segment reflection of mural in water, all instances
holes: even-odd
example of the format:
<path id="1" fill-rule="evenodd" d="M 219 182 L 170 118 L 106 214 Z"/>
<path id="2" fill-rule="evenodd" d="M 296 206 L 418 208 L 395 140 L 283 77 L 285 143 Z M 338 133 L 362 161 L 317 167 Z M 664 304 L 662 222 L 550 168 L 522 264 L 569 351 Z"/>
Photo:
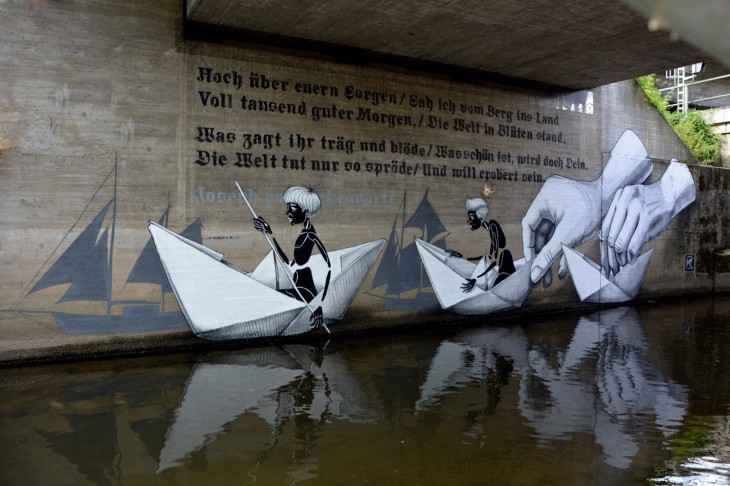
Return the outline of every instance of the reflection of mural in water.
<path id="1" fill-rule="evenodd" d="M 273 485 L 305 477 L 326 481 L 334 475 L 356 473 L 361 468 L 388 475 L 395 466 L 405 468 L 454 467 L 478 460 L 486 467 L 519 467 L 551 456 L 561 471 L 578 474 L 565 458 L 586 460 L 587 474 L 616 482 L 617 470 L 646 471 L 647 456 L 661 456 L 668 439 L 685 430 L 691 397 L 724 413 L 727 391 L 712 395 L 724 380 L 722 362 L 709 367 L 710 380 L 693 385 L 694 395 L 667 372 L 684 376 L 688 368 L 696 369 L 705 354 L 699 348 L 685 365 L 676 367 L 676 356 L 707 340 L 705 335 L 682 341 L 682 318 L 669 322 L 647 336 L 634 308 L 622 307 L 557 322 L 466 329 L 446 336 L 417 336 L 383 342 L 377 339 L 320 346 L 294 344 L 169 358 L 169 362 L 131 360 L 118 364 L 75 365 L 60 376 L 50 369 L 1 379 L 0 390 L 7 398 L 0 406 L 0 454 L 8 467 L 0 471 L 0 481 L 27 468 L 37 468 L 40 474 L 64 474 L 65 482 L 196 483 L 196 475 L 212 475 L 222 484 L 228 473 Z M 443 472 L 464 479 L 479 472 Z M 38 394 L 13 392 L 38 387 Z"/>
<path id="2" fill-rule="evenodd" d="M 687 389 L 663 376 L 648 360 L 648 347 L 636 310 L 624 307 L 601 312 L 581 318 L 566 349 L 558 355 L 557 366 L 545 348 L 530 343 L 521 328 L 483 328 L 465 331 L 440 344 L 415 405 L 417 414 L 434 408 L 461 388 L 475 381 L 483 383 L 487 390 L 487 411 L 494 410 L 501 388 L 507 384 L 510 375 L 520 375 L 518 410 L 536 432 L 538 440 L 547 445 L 554 440 L 570 440 L 570 434 L 581 433 L 592 434 L 597 445 L 602 447 L 608 465 L 621 469 L 627 468 L 639 450 L 640 440 L 634 433 L 637 417 L 653 417 L 653 426 L 665 437 L 676 432 L 686 412 Z M 467 432 L 471 436 L 486 434 L 479 421 Z M 586 366 L 593 363 L 595 373 L 586 373 Z"/>
<path id="3" fill-rule="evenodd" d="M 379 418 L 379 411 L 362 390 L 357 378 L 352 374 L 346 361 L 336 354 L 324 354 L 322 349 L 303 345 L 288 345 L 281 348 L 265 348 L 232 353 L 196 364 L 187 380 L 184 391 L 160 453 L 158 473 L 177 466 L 225 433 L 225 425 L 248 413 L 256 414 L 271 428 L 271 448 L 276 447 L 276 439 L 287 421 L 295 421 L 307 448 L 315 447 L 307 440 L 314 440 L 326 422 L 335 419 L 357 423 L 372 422 Z"/>
<path id="4" fill-rule="evenodd" d="M 180 311 L 165 311 L 165 293 L 170 292 L 171 287 L 150 238 L 138 258 L 127 279 L 126 284 L 151 284 L 160 286 L 162 300 L 158 302 L 115 299 L 112 290 L 112 275 L 114 258 L 117 194 L 116 165 L 84 209 L 84 214 L 96 201 L 96 197 L 104 186 L 111 186 L 113 194 L 79 235 L 36 282 L 26 296 L 50 287 L 71 284 L 57 303 L 80 302 L 98 302 L 105 308 L 98 314 L 79 312 L 51 311 L 54 320 L 65 331 L 72 334 L 124 334 L 160 331 L 185 327 L 184 317 Z M 197 219 L 181 233 L 192 241 L 201 242 L 201 222 Z M 169 205 L 158 222 L 162 226 L 166 226 L 170 209 Z M 67 234 L 74 230 L 75 224 Z"/>

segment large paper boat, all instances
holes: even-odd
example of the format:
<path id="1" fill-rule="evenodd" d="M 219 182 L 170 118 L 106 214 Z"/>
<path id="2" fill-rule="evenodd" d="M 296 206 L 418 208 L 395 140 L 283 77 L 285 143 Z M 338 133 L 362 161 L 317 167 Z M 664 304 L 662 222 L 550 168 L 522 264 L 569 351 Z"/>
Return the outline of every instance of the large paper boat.
<path id="1" fill-rule="evenodd" d="M 416 238 L 417 248 L 434 290 L 442 308 L 459 314 L 486 314 L 520 307 L 533 287 L 530 277 L 530 265 L 521 260 L 515 261 L 516 272 L 495 286 L 487 289 L 483 276 L 470 292 L 463 292 L 461 288 L 466 279 L 475 278 L 486 268 L 487 261 L 483 258 L 477 265 L 462 258 L 453 257 L 447 251 Z"/>
<path id="2" fill-rule="evenodd" d="M 227 262 L 222 254 L 184 237 L 150 220 L 149 229 L 174 292 L 192 330 L 197 336 L 213 340 L 238 339 L 300 334 L 311 330 L 310 320 L 311 312 L 306 303 L 288 296 L 276 290 L 292 286 L 284 270 L 271 251 L 252 273 L 247 273 Z M 356 246 L 329 252 L 331 267 L 331 280 L 324 302 L 321 285 L 317 286 L 318 295 L 309 303 L 312 309 L 322 306 L 325 326 L 342 319 L 362 282 L 373 265 L 385 241 L 377 240 Z M 324 282 L 328 268 L 320 254 L 312 256 L 307 266 L 311 268 L 315 282 Z"/>
<path id="3" fill-rule="evenodd" d="M 593 303 L 620 303 L 635 299 L 642 284 L 653 252 L 653 248 L 641 254 L 635 261 L 622 267 L 619 272 L 608 279 L 601 271 L 601 267 L 581 253 L 563 245 L 563 251 L 566 257 L 566 261 L 577 292 L 581 301 Z"/>

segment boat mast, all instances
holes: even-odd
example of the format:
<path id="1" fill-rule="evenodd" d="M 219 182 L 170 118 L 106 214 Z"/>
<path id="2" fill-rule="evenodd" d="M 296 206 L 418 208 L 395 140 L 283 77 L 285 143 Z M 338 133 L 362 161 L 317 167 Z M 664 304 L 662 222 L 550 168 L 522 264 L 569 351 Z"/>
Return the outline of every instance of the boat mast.
<path id="1" fill-rule="evenodd" d="M 112 211 L 111 234 L 111 238 L 109 254 L 108 272 L 106 276 L 107 284 L 107 317 L 111 316 L 112 306 L 112 286 L 113 264 L 113 257 L 115 234 L 116 212 L 117 182 L 117 169 L 118 165 L 117 154 L 115 153 L 114 177 L 113 188 L 113 204 Z"/>
<path id="2" fill-rule="evenodd" d="M 404 244 L 403 239 L 404 241 L 404 233 L 406 221 L 406 196 L 407 194 L 405 190 L 402 203 L 402 216 L 401 235 L 400 239 L 398 243 L 398 250 L 399 248 L 397 266 L 400 273 L 400 260 L 402 251 Z M 398 293 L 399 299 L 402 292 L 400 288 Z"/>

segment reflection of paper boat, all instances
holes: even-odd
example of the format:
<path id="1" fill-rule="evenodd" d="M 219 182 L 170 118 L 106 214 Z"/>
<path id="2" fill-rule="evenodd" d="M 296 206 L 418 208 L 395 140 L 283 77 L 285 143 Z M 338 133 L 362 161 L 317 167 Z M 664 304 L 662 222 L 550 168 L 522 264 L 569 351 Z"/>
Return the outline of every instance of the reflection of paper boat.
<path id="1" fill-rule="evenodd" d="M 629 301 L 636 297 L 642 284 L 653 252 L 653 248 L 641 254 L 634 263 L 623 266 L 616 275 L 608 280 L 601 272 L 601 267 L 576 250 L 563 246 L 563 250 L 566 257 L 568 268 L 581 301 L 596 303 L 617 303 Z"/>
<path id="2" fill-rule="evenodd" d="M 158 473 L 180 465 L 197 451 L 202 450 L 227 431 L 228 425 L 246 414 L 254 414 L 264 421 L 271 430 L 272 443 L 281 432 L 282 424 L 289 419 L 306 416 L 319 425 L 337 418 L 355 423 L 372 421 L 381 415 L 360 384 L 345 358 L 338 353 L 326 354 L 318 360 L 311 359 L 316 349 L 306 345 L 293 345 L 280 348 L 264 347 L 208 356 L 195 365 L 186 383 L 184 391 L 160 452 Z M 245 447 L 257 447 L 255 437 Z"/>
<path id="3" fill-rule="evenodd" d="M 466 279 L 473 278 L 483 270 L 483 259 L 478 266 L 464 259 L 450 256 L 446 251 L 416 238 L 418 250 L 429 277 L 433 288 L 443 309 L 460 314 L 487 314 L 499 311 L 520 307 L 529 293 L 533 286 L 530 278 L 530 264 L 514 263 L 519 267 L 516 272 L 489 290 L 480 287 L 479 282 L 469 293 L 464 293 L 461 288 Z"/>
<path id="4" fill-rule="evenodd" d="M 431 362 L 424 382 L 420 388 L 420 396 L 414 407 L 417 414 L 435 406 L 448 395 L 457 393 L 460 388 L 476 382 L 484 383 L 485 378 L 496 372 L 502 363 L 502 368 L 507 363 L 510 369 L 522 374 L 527 368 L 526 357 L 530 347 L 529 343 L 521 327 L 501 327 L 487 326 L 463 331 L 441 342 Z"/>
<path id="5" fill-rule="evenodd" d="M 200 363 L 196 364 L 187 382 L 173 422 L 168 431 L 160 455 L 158 472 L 177 466 L 182 460 L 212 441 L 224 431 L 226 425 L 250 410 L 261 418 L 274 430 L 278 414 L 277 391 L 302 375 L 303 371 L 294 360 L 283 351 L 270 348 L 247 350 L 242 359 L 225 362 Z"/>
<path id="6" fill-rule="evenodd" d="M 304 302 L 290 297 L 276 290 L 291 285 L 286 277 L 282 278 L 283 270 L 271 254 L 249 275 L 227 263 L 221 254 L 150 221 L 149 228 L 174 292 L 193 332 L 200 337 L 213 340 L 250 338 L 299 334 L 310 330 L 310 311 Z M 322 306 L 325 325 L 342 319 L 360 285 L 374 263 L 383 245 L 384 240 L 377 240 L 357 246 L 329 252 L 332 273 L 326 300 L 322 302 L 322 289 L 317 287 L 319 294 L 309 303 L 313 309 Z M 312 270 L 315 282 L 325 282 L 327 268 L 321 255 L 313 255 L 308 265 Z"/>

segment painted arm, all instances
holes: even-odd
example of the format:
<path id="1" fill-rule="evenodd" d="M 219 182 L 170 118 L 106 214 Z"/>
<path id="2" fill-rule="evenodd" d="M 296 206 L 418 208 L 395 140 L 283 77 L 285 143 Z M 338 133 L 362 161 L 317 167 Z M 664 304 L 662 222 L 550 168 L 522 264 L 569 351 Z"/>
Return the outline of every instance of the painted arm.
<path id="1" fill-rule="evenodd" d="M 495 267 L 497 262 L 493 261 L 485 270 L 485 271 L 480 274 L 475 278 L 471 278 L 467 279 L 465 283 L 461 286 L 462 292 L 466 293 L 470 292 L 474 287 L 478 279 L 484 276 L 488 273 Z"/>
<path id="2" fill-rule="evenodd" d="M 455 250 L 449 249 L 445 249 L 446 252 L 449 256 L 459 258 L 464 258 L 469 261 L 480 261 L 484 255 L 480 255 L 475 257 L 464 257 L 463 254 Z"/>
<path id="3" fill-rule="evenodd" d="M 608 161 L 601 176 L 592 181 L 578 181 L 559 176 L 552 176 L 547 179 L 531 204 L 522 222 L 523 230 L 523 249 L 526 261 L 531 261 L 531 281 L 536 284 L 542 277 L 544 286 L 549 286 L 552 280 L 551 266 L 554 261 L 561 257 L 558 275 L 562 279 L 568 270 L 562 252 L 562 245 L 574 247 L 586 241 L 597 232 L 602 218 L 607 211 L 617 191 L 628 185 L 641 184 L 652 172 L 652 163 L 643 145 L 634 132 L 627 130 L 621 136 L 612 150 Z"/>
<path id="4" fill-rule="evenodd" d="M 677 214 L 695 200 L 696 195 L 693 177 L 686 165 L 673 158 L 666 171 L 658 181 L 649 185 L 635 185 L 624 187 L 617 192 L 604 219 L 599 236 L 600 241 L 602 270 L 606 276 L 618 273 L 621 267 L 636 261 L 644 244 L 654 239 L 666 229 Z"/>
<path id="5" fill-rule="evenodd" d="M 271 234 L 272 232 L 270 225 L 265 221 L 265 219 L 259 216 L 253 219 L 254 226 L 257 231 L 261 231 L 263 233 Z M 282 260 L 290 263 L 290 261 L 279 245 L 275 237 L 272 237 L 277 252 Z"/>

